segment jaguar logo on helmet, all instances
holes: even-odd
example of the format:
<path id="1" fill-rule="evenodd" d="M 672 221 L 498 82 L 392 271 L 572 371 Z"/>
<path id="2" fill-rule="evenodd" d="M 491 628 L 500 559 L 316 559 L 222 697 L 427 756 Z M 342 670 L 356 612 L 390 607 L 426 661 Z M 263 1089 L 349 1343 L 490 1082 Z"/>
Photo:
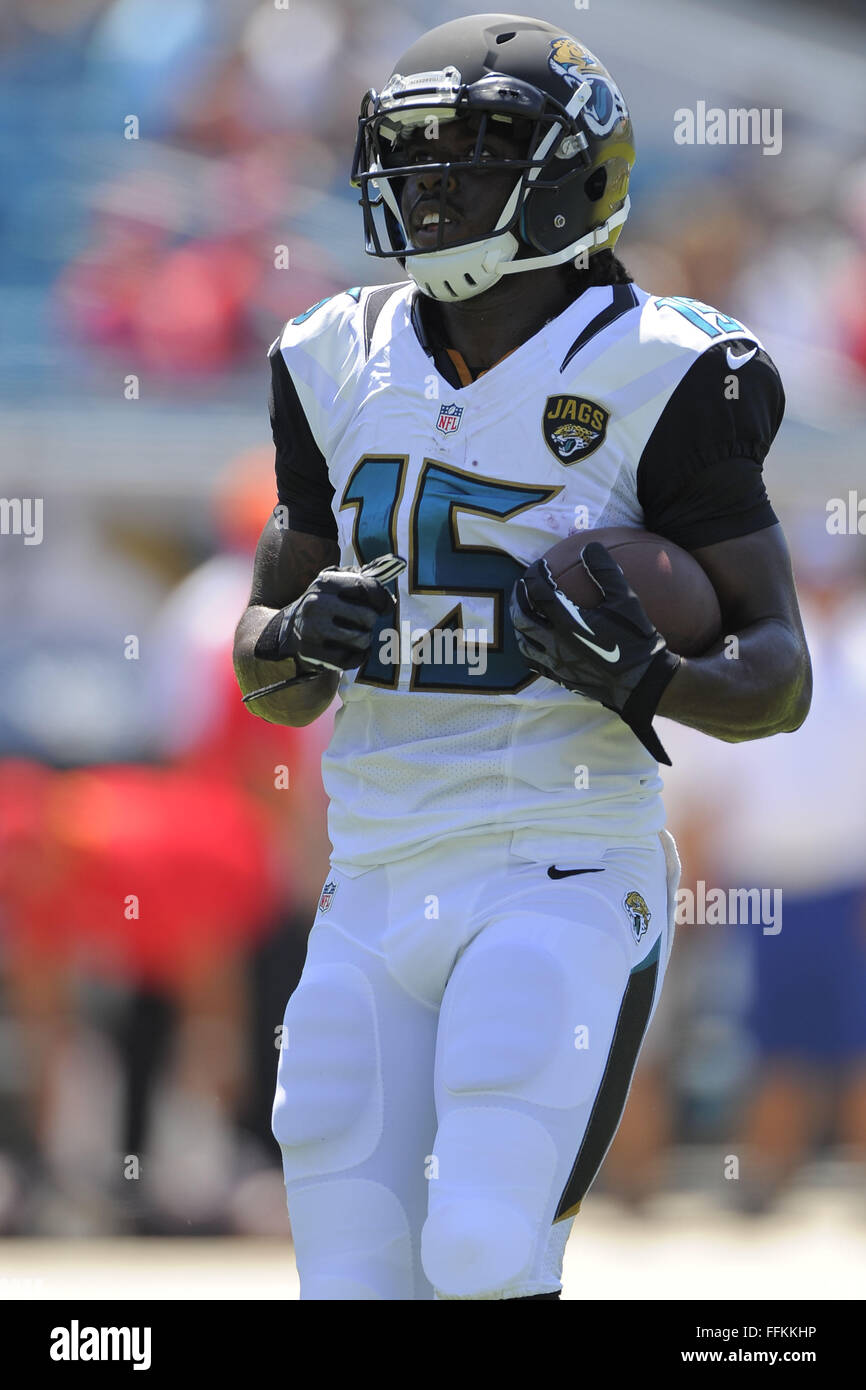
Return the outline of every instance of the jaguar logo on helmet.
<path id="1" fill-rule="evenodd" d="M 560 462 L 566 465 L 571 465 L 589 456 L 604 442 L 610 412 L 592 400 L 571 396 L 554 396 L 548 398 L 542 422 L 545 441 Z"/>
<path id="2" fill-rule="evenodd" d="M 597 135 L 602 136 L 608 134 L 618 122 L 629 117 L 623 96 L 614 82 L 610 77 L 589 76 L 593 94 L 582 111 L 588 127 Z"/>
<path id="3" fill-rule="evenodd" d="M 562 36 L 551 41 L 549 62 L 552 69 L 572 82 L 576 87 L 584 78 L 584 70 L 590 67 L 602 68 L 601 65 L 592 53 L 567 36 Z"/>
<path id="4" fill-rule="evenodd" d="M 583 115 L 590 130 L 598 136 L 607 135 L 619 120 L 627 119 L 628 114 L 624 99 L 618 88 L 592 53 L 566 36 L 551 41 L 549 64 L 551 68 L 575 87 L 587 80 L 592 88 L 592 96 L 583 108 Z M 592 68 L 599 69 L 598 73 L 592 72 Z"/>

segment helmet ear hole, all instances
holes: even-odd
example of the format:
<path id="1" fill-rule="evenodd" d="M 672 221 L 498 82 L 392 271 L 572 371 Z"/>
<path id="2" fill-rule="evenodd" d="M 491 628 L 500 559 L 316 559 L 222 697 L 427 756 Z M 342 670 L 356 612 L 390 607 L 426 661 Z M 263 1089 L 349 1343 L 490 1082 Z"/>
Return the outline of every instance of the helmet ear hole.
<path id="1" fill-rule="evenodd" d="M 584 189 L 586 196 L 590 202 L 597 202 L 603 195 L 607 185 L 607 171 L 604 166 L 593 171 L 584 184 Z"/>

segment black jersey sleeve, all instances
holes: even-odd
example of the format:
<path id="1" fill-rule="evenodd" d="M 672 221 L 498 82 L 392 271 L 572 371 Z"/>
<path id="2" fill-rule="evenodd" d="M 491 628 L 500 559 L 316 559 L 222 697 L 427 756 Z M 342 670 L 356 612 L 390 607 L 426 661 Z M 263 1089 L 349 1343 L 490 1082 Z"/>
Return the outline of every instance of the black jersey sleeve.
<path id="1" fill-rule="evenodd" d="M 289 530 L 337 540 L 338 532 L 331 505 L 335 490 L 330 483 L 326 463 L 313 435 L 277 340 L 270 351 L 271 375 L 269 406 L 273 437 L 276 451 L 275 464 L 278 501 L 286 510 L 286 523 Z"/>
<path id="2" fill-rule="evenodd" d="M 744 536 L 775 524 L 777 520 L 766 491 L 762 471 L 764 459 L 782 420 L 786 399 L 778 372 L 769 355 L 760 349 L 737 369 L 735 358 L 747 355 L 754 345 L 746 340 L 729 340 L 705 350 L 694 362 L 667 403 L 641 455 L 637 471 L 637 495 L 644 512 L 646 528 L 689 550 Z"/>

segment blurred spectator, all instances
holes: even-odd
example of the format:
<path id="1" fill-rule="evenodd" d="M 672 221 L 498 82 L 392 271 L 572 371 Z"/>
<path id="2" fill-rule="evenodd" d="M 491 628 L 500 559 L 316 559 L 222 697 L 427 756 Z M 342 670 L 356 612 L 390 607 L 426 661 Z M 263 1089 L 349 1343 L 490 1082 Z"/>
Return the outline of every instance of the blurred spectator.
<path id="1" fill-rule="evenodd" d="M 857 537 L 831 537 L 813 524 L 801 532 L 796 553 L 805 624 L 814 666 L 814 697 L 808 721 L 796 733 L 741 745 L 724 745 L 680 726 L 666 725 L 674 767 L 665 774 L 666 800 L 673 826 L 688 823 L 701 844 L 695 856 L 707 886 L 762 888 L 781 894 L 781 930 L 754 922 L 726 928 L 709 925 L 683 926 L 679 932 L 723 939 L 749 962 L 751 986 L 740 1016 L 754 1057 L 742 1115 L 742 1141 L 747 1152 L 733 1196 L 744 1210 L 767 1210 L 812 1154 L 825 1131 L 858 1163 L 866 1164 L 866 867 L 862 835 L 866 822 L 866 746 L 860 733 L 866 688 L 866 588 Z"/>
<path id="2" fill-rule="evenodd" d="M 280 728 L 255 719 L 242 705 L 229 659 L 234 627 L 248 597 L 252 550 L 274 501 L 272 451 L 266 448 L 240 459 L 216 489 L 214 538 L 226 547 L 182 581 L 144 636 L 151 748 L 160 765 L 105 765 L 59 771 L 24 760 L 0 762 L 4 974 L 12 1012 L 21 1031 L 29 1083 L 29 1134 L 48 1165 L 48 1182 L 75 1183 L 64 1147 L 62 1172 L 51 1159 L 68 1081 L 68 1063 L 83 1039 L 77 981 L 100 977 L 129 992 L 116 1032 L 125 1079 L 117 1140 L 101 1142 L 128 1155 L 144 1155 L 146 1206 L 132 1200 L 138 1186 L 120 1182 L 119 1157 L 105 1189 L 117 1206 L 112 1220 L 134 1218 L 155 1230 L 188 1225 L 192 1213 L 201 1230 L 224 1220 L 232 1164 L 231 1133 L 240 1115 L 265 1166 L 278 1032 L 284 1004 L 301 970 L 306 934 L 328 864 L 319 758 L 327 737 L 326 720 L 309 731 Z M 226 1174 L 203 1183 L 201 1170 L 168 1159 L 192 1114 L 207 1127 L 213 1152 L 225 1151 Z M 176 1119 L 165 1128 L 169 1103 Z"/>

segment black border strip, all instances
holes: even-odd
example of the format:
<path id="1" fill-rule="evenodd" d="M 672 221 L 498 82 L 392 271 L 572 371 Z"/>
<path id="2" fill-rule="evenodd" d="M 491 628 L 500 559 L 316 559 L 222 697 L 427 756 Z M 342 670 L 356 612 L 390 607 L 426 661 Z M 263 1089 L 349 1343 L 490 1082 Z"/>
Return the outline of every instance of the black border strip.
<path id="1" fill-rule="evenodd" d="M 661 936 L 646 959 L 631 972 L 622 1000 L 604 1073 L 580 1148 L 553 1218 L 554 1222 L 574 1215 L 600 1168 L 621 1119 L 638 1055 L 650 1015 L 657 980 L 661 941 Z"/>
<path id="2" fill-rule="evenodd" d="M 372 339 L 376 324 L 388 300 L 399 290 L 405 288 L 405 282 L 397 284 L 391 284 L 374 289 L 367 297 L 364 309 L 364 330 L 365 360 L 369 357 Z"/>
<path id="3" fill-rule="evenodd" d="M 631 284 L 613 286 L 613 298 L 611 304 L 592 319 L 582 331 L 569 350 L 560 368 L 560 374 L 564 371 L 577 353 L 594 337 L 604 329 L 638 305 L 638 298 Z"/>

